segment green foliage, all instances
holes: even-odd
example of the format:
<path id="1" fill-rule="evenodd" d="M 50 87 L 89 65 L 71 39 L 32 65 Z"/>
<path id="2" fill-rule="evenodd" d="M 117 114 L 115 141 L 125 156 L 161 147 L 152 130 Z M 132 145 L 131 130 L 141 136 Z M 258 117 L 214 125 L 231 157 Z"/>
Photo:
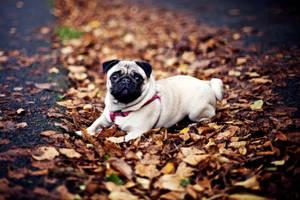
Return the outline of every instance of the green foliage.
<path id="1" fill-rule="evenodd" d="M 104 161 L 106 161 L 111 158 L 111 157 L 112 156 L 107 154 L 103 156 Z"/>
<path id="2" fill-rule="evenodd" d="M 180 183 L 181 183 L 182 186 L 186 186 L 190 184 L 189 180 L 184 178 L 182 178 Z"/>
<path id="3" fill-rule="evenodd" d="M 117 174 L 113 173 L 110 174 L 110 175 L 106 177 L 106 180 L 114 183 L 118 185 L 123 185 L 124 183 L 119 177 Z"/>
<path id="4" fill-rule="evenodd" d="M 84 32 L 76 30 L 76 29 L 70 27 L 64 26 L 63 27 L 59 27 L 57 30 L 57 35 L 60 37 L 62 42 L 75 38 L 79 38 L 80 36 L 84 34 Z"/>

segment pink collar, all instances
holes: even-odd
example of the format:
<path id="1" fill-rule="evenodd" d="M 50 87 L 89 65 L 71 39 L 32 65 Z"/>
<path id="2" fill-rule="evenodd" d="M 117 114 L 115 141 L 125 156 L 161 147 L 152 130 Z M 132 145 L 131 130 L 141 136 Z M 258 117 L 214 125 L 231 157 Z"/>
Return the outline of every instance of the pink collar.
<path id="1" fill-rule="evenodd" d="M 128 116 L 131 111 L 122 112 L 121 110 L 116 110 L 118 111 L 110 111 L 110 117 L 113 123 L 115 120 L 115 118 L 116 116 L 120 116 L 124 117 Z M 155 95 L 142 106 L 143 107 L 151 103 L 155 100 L 158 99 L 161 103 L 161 99 L 160 96 L 158 96 L 157 92 Z M 159 120 L 160 116 L 160 114 L 156 122 L 153 127 L 155 127 L 157 124 Z"/>

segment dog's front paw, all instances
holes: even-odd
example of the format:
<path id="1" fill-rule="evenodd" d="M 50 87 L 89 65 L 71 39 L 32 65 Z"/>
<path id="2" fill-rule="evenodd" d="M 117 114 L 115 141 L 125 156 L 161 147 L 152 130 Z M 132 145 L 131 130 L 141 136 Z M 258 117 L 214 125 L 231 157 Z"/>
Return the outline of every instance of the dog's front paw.
<path id="1" fill-rule="evenodd" d="M 94 136 L 96 133 L 97 132 L 92 129 L 87 128 L 86 130 L 89 135 Z M 81 131 L 76 131 L 75 133 L 80 136 L 83 136 L 83 132 Z"/>
<path id="2" fill-rule="evenodd" d="M 134 133 L 130 132 L 132 133 L 128 133 L 125 137 L 125 142 L 129 142 L 128 141 L 136 139 L 140 137 L 140 135 L 141 137 L 143 133 L 138 132 Z"/>

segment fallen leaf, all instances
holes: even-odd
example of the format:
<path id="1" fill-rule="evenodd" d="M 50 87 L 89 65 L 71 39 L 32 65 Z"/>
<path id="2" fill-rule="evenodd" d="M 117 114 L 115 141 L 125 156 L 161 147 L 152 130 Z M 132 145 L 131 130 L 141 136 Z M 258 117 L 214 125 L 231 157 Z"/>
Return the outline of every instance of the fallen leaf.
<path id="1" fill-rule="evenodd" d="M 281 166 L 285 164 L 285 160 L 279 160 L 277 161 L 272 161 L 271 163 L 276 166 Z"/>
<path id="2" fill-rule="evenodd" d="M 253 78 L 248 81 L 250 82 L 259 84 L 272 83 L 272 80 L 264 78 Z"/>
<path id="3" fill-rule="evenodd" d="M 131 180 L 132 180 L 133 176 L 133 171 L 132 169 L 125 161 L 118 158 L 112 157 L 114 158 L 111 158 L 106 162 L 110 163 L 111 166 L 118 171 L 124 176 L 128 179 Z"/>
<path id="4" fill-rule="evenodd" d="M 161 199 L 165 199 L 174 200 L 184 199 L 184 198 L 186 194 L 186 192 L 185 192 L 172 191 L 168 192 L 160 196 Z"/>
<path id="5" fill-rule="evenodd" d="M 51 73 L 58 74 L 59 73 L 59 69 L 55 67 L 53 67 L 49 69 L 48 72 Z"/>
<path id="6" fill-rule="evenodd" d="M 34 84 L 37 88 L 42 89 L 49 89 L 53 86 L 57 86 L 57 83 L 36 83 Z"/>
<path id="7" fill-rule="evenodd" d="M 17 114 L 21 114 L 24 113 L 25 109 L 21 108 L 20 108 L 18 109 L 17 110 Z"/>
<path id="8" fill-rule="evenodd" d="M 160 175 L 160 171 L 156 168 L 156 165 L 146 165 L 139 163 L 137 163 L 135 169 L 135 173 L 138 175 L 147 177 L 151 179 Z"/>
<path id="9" fill-rule="evenodd" d="M 248 143 L 245 141 L 238 141 L 236 142 L 232 142 L 229 144 L 229 148 L 230 147 L 238 148 L 244 146 Z"/>
<path id="10" fill-rule="evenodd" d="M 208 157 L 209 159 L 209 155 L 190 155 L 182 159 L 183 161 L 189 164 L 194 166 L 201 162 L 202 161 L 207 159 Z"/>
<path id="11" fill-rule="evenodd" d="M 241 74 L 241 72 L 239 71 L 230 70 L 228 73 L 229 76 L 234 76 L 239 77 Z"/>
<path id="12" fill-rule="evenodd" d="M 81 154 L 77 152 L 73 149 L 64 148 L 60 148 L 59 151 L 59 152 L 69 158 L 80 158 L 81 156 Z"/>
<path id="13" fill-rule="evenodd" d="M 174 169 L 175 168 L 174 164 L 175 163 L 169 162 L 161 169 L 163 170 L 161 170 L 163 174 L 167 174 L 171 173 Z"/>
<path id="14" fill-rule="evenodd" d="M 242 187 L 254 190 L 259 190 L 260 188 L 258 180 L 257 182 L 257 177 L 255 176 L 252 177 L 247 179 L 247 180 L 235 183 L 234 185 L 237 186 L 242 186 Z"/>
<path id="15" fill-rule="evenodd" d="M 184 162 L 181 162 L 178 166 L 176 172 L 176 173 L 179 177 L 188 178 L 194 174 L 195 169 L 187 166 L 188 165 Z"/>
<path id="16" fill-rule="evenodd" d="M 186 190 L 184 188 L 181 184 L 181 178 L 176 174 L 167 174 L 160 177 L 159 180 L 154 183 L 154 188 L 165 189 L 169 190 L 178 191 L 182 192 Z"/>
<path id="17" fill-rule="evenodd" d="M 150 180 L 146 178 L 136 177 L 136 179 L 137 183 L 141 185 L 143 189 L 148 190 L 150 187 Z"/>
<path id="18" fill-rule="evenodd" d="M 227 197 L 231 200 L 267 200 L 269 199 L 261 196 L 259 196 L 252 194 L 232 194 Z"/>
<path id="19" fill-rule="evenodd" d="M 51 130 L 47 130 L 49 131 L 44 131 L 39 134 L 45 136 L 50 136 L 58 134 L 56 133 L 58 132 Z"/>
<path id="20" fill-rule="evenodd" d="M 239 127 L 235 126 L 229 126 L 225 131 L 221 132 L 217 135 L 216 140 L 226 140 L 235 135 L 236 133 L 239 129 Z"/>
<path id="21" fill-rule="evenodd" d="M 252 110 L 257 110 L 261 109 L 264 103 L 263 100 L 259 100 L 255 101 L 252 105 L 251 103 L 250 107 Z"/>
<path id="22" fill-rule="evenodd" d="M 126 199 L 131 200 L 138 200 L 139 198 L 131 193 L 131 192 L 126 189 L 125 186 L 121 185 L 117 185 L 111 182 L 105 182 L 104 184 L 107 189 L 108 190 L 110 191 L 109 198 L 109 199 L 114 200 L 122 200 Z"/>
<path id="23" fill-rule="evenodd" d="M 37 153 L 39 154 L 35 155 L 33 153 L 32 157 L 36 160 L 51 160 L 55 158 L 55 157 L 59 155 L 59 154 L 55 147 L 51 147 L 44 146 L 37 148 Z"/>
<path id="24" fill-rule="evenodd" d="M 16 126 L 17 129 L 22 128 L 24 128 L 28 126 L 29 125 L 25 122 L 20 122 L 22 123 L 17 123 Z"/>
<path id="25" fill-rule="evenodd" d="M 55 199 L 67 200 L 74 199 L 75 199 L 75 195 L 69 192 L 65 185 L 59 185 L 61 186 L 57 186 L 53 191 L 52 194 Z"/>
<path id="26" fill-rule="evenodd" d="M 243 57 L 238 57 L 240 58 L 237 58 L 236 64 L 238 65 L 245 64 L 247 62 L 247 58 Z"/>

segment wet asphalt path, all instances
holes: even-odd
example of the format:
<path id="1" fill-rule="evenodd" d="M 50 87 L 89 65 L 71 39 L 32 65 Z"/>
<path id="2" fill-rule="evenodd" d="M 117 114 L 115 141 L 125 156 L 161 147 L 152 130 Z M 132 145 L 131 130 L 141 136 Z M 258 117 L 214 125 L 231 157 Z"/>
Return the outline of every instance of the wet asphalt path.
<path id="1" fill-rule="evenodd" d="M 21 61 L 33 58 L 38 59 L 46 55 L 55 55 L 56 50 L 52 49 L 52 45 L 50 33 L 44 34 L 40 31 L 42 27 L 52 28 L 55 21 L 54 17 L 51 13 L 50 1 L 44 0 L 26 0 L 22 1 L 12 0 L 0 0 L 0 50 L 7 56 L 16 53 L 16 56 L 9 56 L 9 61 L 0 63 L 0 121 L 4 122 L 11 121 L 14 123 L 25 123 L 28 125 L 20 129 L 5 130 L 0 132 L 0 140 L 7 139 L 9 143 L 0 146 L 0 152 L 5 152 L 11 149 L 24 148 L 34 149 L 34 147 L 45 143 L 40 135 L 40 131 L 58 129 L 53 126 L 53 120 L 46 117 L 47 110 L 55 106 L 58 97 L 62 91 L 58 88 L 67 87 L 66 75 L 62 73 L 56 74 L 47 73 L 50 67 L 59 67 L 59 63 L 54 57 L 44 62 L 38 62 L 34 61 L 27 66 L 23 66 Z M 18 156 L 15 162 L 5 161 L 0 161 L 0 178 L 4 178 L 7 173 L 7 167 L 12 165 L 21 168 L 32 168 L 30 165 L 30 157 L 26 156 Z M 25 186 L 30 194 L 30 188 L 32 188 L 42 183 L 39 177 L 31 177 L 29 176 L 23 179 L 10 179 L 10 183 Z M 32 92 L 36 90 L 35 83 L 57 83 L 58 86 L 50 89 L 43 89 L 39 92 Z M 22 108 L 25 110 L 22 114 L 16 114 L 17 109 Z"/>
<path id="2" fill-rule="evenodd" d="M 253 27 L 258 32 L 260 32 L 259 36 L 250 36 L 242 39 L 245 45 L 259 44 L 263 50 L 269 49 L 273 47 L 287 48 L 292 47 L 300 47 L 300 2 L 296 0 L 247 0 L 249 1 L 241 0 L 166 0 L 162 1 L 156 0 L 151 0 L 152 4 L 158 4 L 161 6 L 194 15 L 200 23 L 206 24 L 215 27 L 226 27 L 236 31 L 248 26 Z M 149 2 L 144 0 L 136 0 L 138 1 Z"/>

